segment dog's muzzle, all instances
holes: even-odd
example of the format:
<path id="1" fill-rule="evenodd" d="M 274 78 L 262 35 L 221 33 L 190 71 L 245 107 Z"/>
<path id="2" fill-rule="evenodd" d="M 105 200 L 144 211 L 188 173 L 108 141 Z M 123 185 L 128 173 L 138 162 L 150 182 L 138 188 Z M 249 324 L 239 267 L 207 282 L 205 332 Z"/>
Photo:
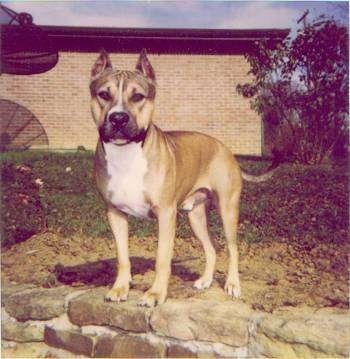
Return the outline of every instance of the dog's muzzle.
<path id="1" fill-rule="evenodd" d="M 136 142 L 140 141 L 144 139 L 145 131 L 143 130 L 139 130 L 135 120 L 126 112 L 112 112 L 107 115 L 103 123 L 99 129 L 99 134 L 102 141 L 106 143 L 114 141 L 118 139 L 127 140 L 127 142 L 136 141 Z"/>
<path id="2" fill-rule="evenodd" d="M 125 112 L 112 112 L 107 115 L 103 123 L 99 129 L 100 138 L 101 138 L 103 142 L 109 142 L 118 138 L 125 138 L 126 134 L 124 128 L 130 120 L 129 114 Z"/>

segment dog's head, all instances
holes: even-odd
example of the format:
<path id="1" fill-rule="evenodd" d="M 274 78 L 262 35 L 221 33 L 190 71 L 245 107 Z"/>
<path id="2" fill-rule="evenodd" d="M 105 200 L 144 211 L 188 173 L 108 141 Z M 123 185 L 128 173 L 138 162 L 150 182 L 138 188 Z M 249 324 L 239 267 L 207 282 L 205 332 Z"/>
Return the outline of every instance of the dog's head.
<path id="1" fill-rule="evenodd" d="M 151 122 L 154 107 L 155 89 L 155 78 L 154 71 L 148 59 L 144 50 L 140 54 L 135 71 L 114 70 L 108 55 L 103 49 L 91 70 L 91 80 L 90 84 L 91 100 L 91 109 L 94 120 L 98 128 L 101 140 L 104 142 L 112 142 L 118 145 L 122 145 L 134 141 L 139 141 L 143 139 Z"/>

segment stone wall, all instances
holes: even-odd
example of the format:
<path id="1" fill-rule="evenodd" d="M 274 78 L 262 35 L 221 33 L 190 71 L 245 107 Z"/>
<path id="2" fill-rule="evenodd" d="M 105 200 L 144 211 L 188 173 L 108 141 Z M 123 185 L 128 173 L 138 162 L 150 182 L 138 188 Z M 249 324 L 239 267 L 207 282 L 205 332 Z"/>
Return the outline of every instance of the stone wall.
<path id="1" fill-rule="evenodd" d="M 216 137 L 228 145 L 234 153 L 261 155 L 261 121 L 257 114 L 250 109 L 249 101 L 237 94 L 235 89 L 238 83 L 243 83 L 247 81 L 248 64 L 242 55 L 151 55 L 149 57 L 155 69 L 158 86 L 156 100 L 155 122 L 164 130 L 196 130 Z M 90 114 L 89 101 L 89 79 L 91 66 L 98 57 L 98 53 L 61 52 L 59 61 L 56 67 L 46 73 L 35 75 L 21 76 L 2 74 L 0 78 L 0 97 L 22 105 L 32 112 L 44 127 L 49 139 L 49 147 L 53 149 L 75 149 L 80 145 L 90 149 L 95 149 L 97 134 Z M 114 65 L 122 69 L 133 69 L 137 60 L 137 54 L 112 54 L 111 58 Z"/>
<path id="2" fill-rule="evenodd" d="M 108 288 L 79 289 L 66 286 L 48 289 L 11 285 L 3 287 L 2 308 L 2 339 L 8 348 L 24 342 L 34 344 L 44 342 L 45 346 L 41 356 L 70 357 L 74 356 L 93 357 L 222 357 L 238 358 L 259 357 L 294 358 L 348 357 L 350 348 L 350 323 L 348 311 L 339 309 L 283 308 L 271 313 L 253 311 L 245 304 L 239 301 L 222 301 L 194 299 L 182 300 L 169 300 L 164 304 L 153 309 L 138 307 L 136 302 L 141 293 L 136 291 L 131 291 L 129 300 L 120 304 L 104 302 L 103 298 Z"/>

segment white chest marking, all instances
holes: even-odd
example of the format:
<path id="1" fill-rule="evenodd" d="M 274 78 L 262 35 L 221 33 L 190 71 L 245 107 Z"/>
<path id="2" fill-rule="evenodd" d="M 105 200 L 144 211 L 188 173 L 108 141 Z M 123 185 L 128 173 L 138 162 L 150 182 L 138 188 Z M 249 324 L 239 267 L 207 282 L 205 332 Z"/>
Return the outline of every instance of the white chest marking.
<path id="1" fill-rule="evenodd" d="M 138 217 L 148 218 L 150 205 L 146 203 L 144 195 L 144 177 L 147 171 L 147 162 L 142 151 L 141 143 L 132 142 L 126 145 L 120 146 L 110 143 L 104 144 L 107 164 L 107 171 L 110 178 L 107 187 L 107 198 L 113 205 L 123 212 Z"/>

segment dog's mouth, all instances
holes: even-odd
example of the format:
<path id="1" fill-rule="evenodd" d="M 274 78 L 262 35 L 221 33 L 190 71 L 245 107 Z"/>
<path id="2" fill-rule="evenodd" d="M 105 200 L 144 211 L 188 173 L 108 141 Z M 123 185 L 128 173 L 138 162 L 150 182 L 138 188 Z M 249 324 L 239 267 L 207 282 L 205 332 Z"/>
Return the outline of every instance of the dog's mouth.
<path id="1" fill-rule="evenodd" d="M 122 140 L 122 141 L 130 139 L 129 138 L 129 136 L 124 133 L 120 130 L 117 130 L 107 123 L 104 123 L 99 129 L 99 134 L 102 141 L 106 143 Z"/>
<path id="2" fill-rule="evenodd" d="M 133 141 L 129 140 L 130 139 L 120 139 L 118 138 L 110 142 L 118 146 L 126 145 L 127 144 Z"/>
<path id="3" fill-rule="evenodd" d="M 139 129 L 136 124 L 132 124 L 131 122 L 124 126 L 120 128 L 118 128 L 106 120 L 99 129 L 99 135 L 101 140 L 105 143 L 113 143 L 117 145 L 124 145 L 131 142 L 138 142 L 143 141 L 146 135 L 147 130 Z"/>

